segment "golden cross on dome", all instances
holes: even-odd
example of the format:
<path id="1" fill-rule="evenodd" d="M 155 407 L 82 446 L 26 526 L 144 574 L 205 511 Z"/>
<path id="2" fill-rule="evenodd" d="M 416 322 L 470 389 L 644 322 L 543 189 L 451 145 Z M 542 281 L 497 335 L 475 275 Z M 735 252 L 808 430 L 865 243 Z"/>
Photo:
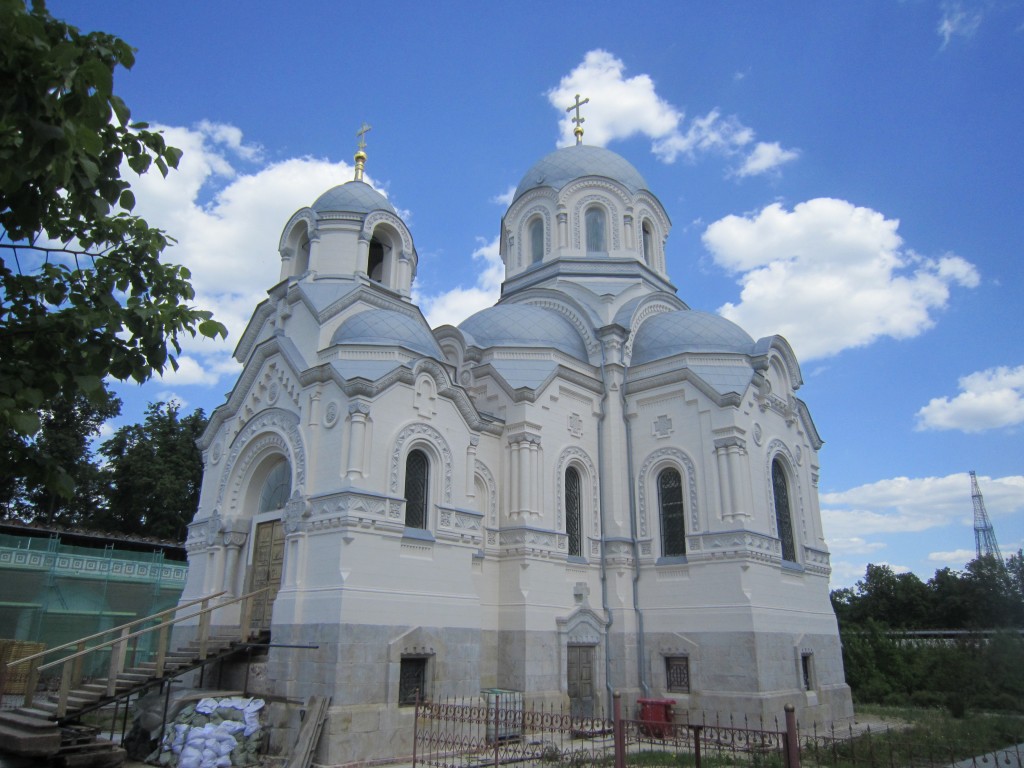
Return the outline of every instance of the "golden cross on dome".
<path id="1" fill-rule="evenodd" d="M 355 181 L 362 181 L 366 157 L 364 150 L 366 149 L 365 134 L 373 128 L 364 121 L 360 129 L 356 134 L 359 139 L 357 151 L 354 157 L 355 165 Z"/>
<path id="2" fill-rule="evenodd" d="M 572 122 L 576 124 L 574 130 L 577 145 L 582 143 L 583 130 L 582 123 L 586 120 L 580 114 L 580 107 L 589 102 L 589 97 L 580 101 L 580 95 L 576 94 L 574 104 L 566 109 L 567 113 L 575 110 L 575 117 L 572 118 Z"/>
<path id="3" fill-rule="evenodd" d="M 365 121 L 362 124 L 361 128 L 356 134 L 359 138 L 358 149 L 361 151 L 365 149 L 366 145 L 365 139 L 365 135 L 368 131 L 372 130 L 372 126 L 368 125 Z"/>

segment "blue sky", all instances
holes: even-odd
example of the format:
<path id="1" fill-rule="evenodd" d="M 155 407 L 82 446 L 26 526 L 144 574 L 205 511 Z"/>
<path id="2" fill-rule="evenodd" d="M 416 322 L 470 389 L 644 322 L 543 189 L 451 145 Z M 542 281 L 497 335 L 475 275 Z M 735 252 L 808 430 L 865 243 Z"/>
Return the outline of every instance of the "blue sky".
<path id="1" fill-rule="evenodd" d="M 814 2 L 486 3 L 450 2 L 163 3 L 114 0 L 50 0 L 50 12 L 82 28 L 114 32 L 139 49 L 135 68 L 115 81 L 136 118 L 160 125 L 185 154 L 179 172 L 137 180 L 138 211 L 179 239 L 166 257 L 192 269 L 198 299 L 233 331 L 228 343 L 188 343 L 179 372 L 141 387 L 117 386 L 126 406 L 118 424 L 141 420 L 145 402 L 172 397 L 208 412 L 222 402 L 239 369 L 229 355 L 251 311 L 279 275 L 278 237 L 290 214 L 351 175 L 357 128 L 367 121 L 368 180 L 388 195 L 411 227 L 420 259 L 415 294 L 431 324 L 454 323 L 496 300 L 501 277 L 496 238 L 508 195 L 534 161 L 572 137 L 565 110 L 576 93 L 588 98 L 584 141 L 618 151 L 636 166 L 672 217 L 667 266 L 681 298 L 693 308 L 724 313 L 756 337 L 778 332 L 789 338 L 802 363 L 805 399 L 823 439 L 820 491 L 836 586 L 854 584 L 870 561 L 930 577 L 938 567 L 962 568 L 975 549 L 968 470 L 975 469 L 1004 555 L 1024 545 L 1024 345 L 1021 341 L 1024 226 L 1024 2 L 1017 0 Z"/>

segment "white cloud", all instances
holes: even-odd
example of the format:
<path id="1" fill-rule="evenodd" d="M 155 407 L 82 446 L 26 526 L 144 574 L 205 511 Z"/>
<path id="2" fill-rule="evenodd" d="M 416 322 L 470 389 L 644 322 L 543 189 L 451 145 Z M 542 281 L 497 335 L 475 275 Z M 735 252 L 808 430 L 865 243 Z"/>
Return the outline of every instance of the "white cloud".
<path id="1" fill-rule="evenodd" d="M 250 163 L 261 160 L 261 149 L 245 142 L 239 128 L 205 121 L 193 128 L 160 126 L 169 144 L 184 150 L 178 169 L 164 178 L 154 171 L 138 177 L 125 166 L 123 176 L 131 181 L 137 202 L 135 212 L 173 236 L 177 241 L 164 252 L 163 260 L 189 268 L 196 293 L 194 305 L 214 311 L 214 317 L 230 329 L 227 342 L 183 337 L 179 371 L 166 373 L 163 380 L 175 386 L 216 383 L 223 375 L 236 373 L 238 367 L 229 357 L 257 303 L 266 298 L 266 290 L 279 280 L 280 258 L 276 248 L 284 224 L 295 211 L 312 203 L 324 190 L 353 179 L 352 166 L 307 156 L 238 169 L 232 162 L 238 158 Z"/>
<path id="2" fill-rule="evenodd" d="M 491 202 L 495 203 L 507 208 L 513 201 L 516 188 L 516 185 L 510 185 L 503 193 L 496 195 L 491 198 Z"/>
<path id="3" fill-rule="evenodd" d="M 974 559 L 977 552 L 973 549 L 956 549 L 958 550 L 932 552 L 928 554 L 927 558 L 929 562 L 937 563 L 941 566 L 956 568 L 963 568 L 965 564 Z"/>
<path id="4" fill-rule="evenodd" d="M 823 525 L 829 542 L 860 539 L 875 534 L 916 533 L 949 525 L 973 527 L 973 510 L 970 479 L 968 473 L 957 473 L 948 476 L 916 478 L 900 477 L 883 480 L 841 492 L 823 493 L 821 497 Z M 1024 476 L 1018 475 L 1000 478 L 978 477 L 990 519 L 1024 511 Z"/>
<path id="5" fill-rule="evenodd" d="M 953 397 L 938 397 L 932 399 L 917 412 L 917 430 L 960 430 L 966 432 L 977 432 L 1024 423 L 1024 365 L 1013 368 L 1002 366 L 973 373 L 958 380 L 960 393 Z"/>
<path id="6" fill-rule="evenodd" d="M 798 151 L 785 149 L 777 142 L 768 143 L 760 141 L 749 155 L 741 168 L 736 172 L 738 176 L 748 176 L 760 174 L 779 167 L 783 164 L 796 159 L 799 155 Z"/>
<path id="7" fill-rule="evenodd" d="M 756 145 L 753 152 L 746 152 L 756 133 L 733 116 L 723 117 L 716 108 L 686 124 L 684 111 L 658 95 L 652 78 L 647 73 L 626 78 L 624 63 L 610 52 L 598 49 L 586 53 L 582 62 L 547 93 L 550 103 L 562 113 L 560 121 L 560 145 L 575 143 L 573 115 L 565 109 L 573 104 L 577 94 L 590 100 L 580 113 L 584 117 L 585 143 L 604 147 L 611 141 L 642 135 L 652 139 L 652 150 L 662 162 L 673 163 L 681 156 L 694 160 L 698 155 L 709 154 L 739 158 L 741 164 L 735 175 L 744 176 L 767 172 L 796 157 L 795 151 L 783 149 L 778 143 Z"/>
<path id="8" fill-rule="evenodd" d="M 833 554 L 854 555 L 866 555 L 880 550 L 886 548 L 887 544 L 883 542 L 870 542 L 859 536 L 844 537 L 830 537 L 828 541 L 829 549 Z"/>
<path id="9" fill-rule="evenodd" d="M 259 161 L 264 154 L 261 146 L 254 144 L 248 144 L 243 141 L 243 134 L 240 128 L 232 125 L 202 120 L 195 129 L 216 144 L 220 144 L 230 149 L 241 158 L 248 161 Z"/>
<path id="10" fill-rule="evenodd" d="M 942 39 L 941 49 L 946 49 L 954 37 L 971 38 L 977 31 L 983 19 L 983 13 L 977 8 L 967 8 L 962 2 L 947 2 L 942 4 L 942 15 L 936 31 Z"/>
<path id="11" fill-rule="evenodd" d="M 974 265 L 951 253 L 936 259 L 926 259 L 902 247 L 897 220 L 886 219 L 881 213 L 837 199 L 819 198 L 798 204 L 790 212 L 777 202 L 749 216 L 730 215 L 707 226 L 702 240 L 718 265 L 738 275 L 742 289 L 739 303 L 725 303 L 718 311 L 758 337 L 778 333 L 786 337 L 802 360 L 830 357 L 847 348 L 865 346 L 881 337 L 906 338 L 916 336 L 934 324 L 933 312 L 946 306 L 952 284 L 974 287 L 979 280 Z"/>
<path id="12" fill-rule="evenodd" d="M 468 288 L 460 286 L 436 295 L 426 295 L 418 292 L 414 286 L 412 300 L 418 304 L 431 327 L 435 327 L 446 324 L 456 325 L 474 313 L 495 304 L 500 297 L 500 287 L 504 277 L 504 265 L 499 254 L 499 238 L 495 237 L 492 241 L 488 242 L 480 238 L 481 245 L 472 254 L 473 259 L 482 263 L 482 268 L 478 274 L 476 284 Z"/>

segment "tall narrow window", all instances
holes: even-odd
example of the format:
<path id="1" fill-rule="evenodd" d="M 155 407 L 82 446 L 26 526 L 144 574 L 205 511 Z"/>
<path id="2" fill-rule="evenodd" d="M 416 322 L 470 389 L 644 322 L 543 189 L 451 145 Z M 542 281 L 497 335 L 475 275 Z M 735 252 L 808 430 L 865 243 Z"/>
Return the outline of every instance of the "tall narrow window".
<path id="1" fill-rule="evenodd" d="M 424 452 L 418 449 L 410 452 L 407 458 L 405 484 L 406 511 L 405 522 L 406 527 L 423 529 L 427 527 L 428 486 L 429 460 Z"/>
<path id="2" fill-rule="evenodd" d="M 568 467 L 565 473 L 565 499 L 566 531 L 568 539 L 568 555 L 578 557 L 582 557 L 581 514 L 581 480 L 579 471 L 574 467 Z"/>
<path id="3" fill-rule="evenodd" d="M 544 251 L 544 224 L 542 218 L 538 217 L 532 220 L 529 229 L 530 238 L 531 258 L 531 263 L 537 263 L 543 261 Z"/>
<path id="4" fill-rule="evenodd" d="M 275 511 L 284 507 L 291 493 L 291 472 L 288 462 L 281 460 L 268 474 L 263 484 L 260 495 L 258 512 L 262 513 Z"/>
<path id="5" fill-rule="evenodd" d="M 685 555 L 685 514 L 683 498 L 681 474 L 674 468 L 667 468 L 658 475 L 658 486 L 662 541 L 662 555 L 668 557 Z"/>
<path id="6" fill-rule="evenodd" d="M 598 207 L 591 207 L 585 212 L 586 249 L 588 253 L 607 252 L 606 241 L 606 224 L 604 210 Z"/>
<path id="7" fill-rule="evenodd" d="M 784 561 L 796 562 L 796 558 L 788 484 L 785 472 L 780 461 L 776 459 L 772 465 L 772 480 L 775 510 L 778 533 L 782 548 L 782 557 Z"/>
<path id="8" fill-rule="evenodd" d="M 641 227 L 642 248 L 643 256 L 645 263 L 649 265 L 651 264 L 652 237 L 650 225 L 646 220 Z"/>

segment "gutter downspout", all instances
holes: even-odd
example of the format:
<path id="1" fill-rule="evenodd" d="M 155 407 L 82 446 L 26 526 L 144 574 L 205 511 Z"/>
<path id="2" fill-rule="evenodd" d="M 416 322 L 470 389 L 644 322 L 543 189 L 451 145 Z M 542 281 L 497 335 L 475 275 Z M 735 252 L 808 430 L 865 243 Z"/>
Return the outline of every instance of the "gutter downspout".
<path id="1" fill-rule="evenodd" d="M 599 408 L 597 435 L 598 439 L 599 497 L 601 530 L 600 551 L 601 555 L 600 570 L 602 608 L 607 619 L 604 630 L 605 646 L 604 660 L 606 693 L 608 697 L 608 712 L 612 712 L 614 704 L 614 691 L 610 678 L 611 667 L 610 658 L 610 635 L 614 617 L 609 609 L 607 585 L 606 548 L 607 533 L 605 515 L 605 486 L 603 474 L 600 469 L 604 467 L 604 444 L 603 427 L 606 416 L 606 402 L 608 397 L 606 373 L 606 360 L 605 345 L 601 343 L 601 375 L 604 386 Z"/>
<path id="2" fill-rule="evenodd" d="M 625 390 L 625 377 L 620 388 L 626 437 L 630 524 L 630 530 L 634 556 L 634 564 L 632 580 L 633 605 L 637 623 L 637 651 L 638 679 L 644 698 L 650 698 L 650 687 L 646 676 L 644 619 L 639 600 L 639 580 L 640 576 L 639 549 L 636 522 L 636 502 L 632 430 L 627 418 L 627 405 Z"/>

